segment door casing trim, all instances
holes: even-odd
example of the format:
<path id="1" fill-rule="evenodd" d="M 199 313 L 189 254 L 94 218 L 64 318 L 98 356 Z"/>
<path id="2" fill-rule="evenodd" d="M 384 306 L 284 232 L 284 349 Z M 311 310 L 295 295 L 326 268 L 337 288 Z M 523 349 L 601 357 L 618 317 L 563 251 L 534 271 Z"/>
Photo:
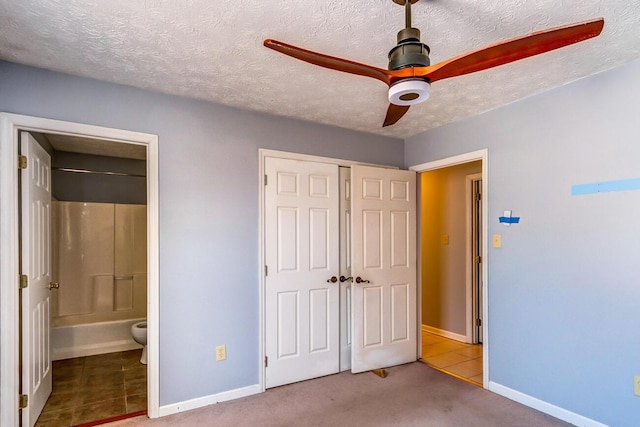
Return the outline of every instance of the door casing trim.
<path id="1" fill-rule="evenodd" d="M 121 143 L 144 145 L 147 150 L 147 215 L 148 307 L 148 415 L 152 418 L 159 417 L 159 221 L 158 186 L 159 164 L 157 135 L 9 113 L 0 113 L 0 208 L 0 392 L 0 425 L 17 426 L 19 421 L 18 401 L 19 387 L 19 333 L 18 310 L 19 292 L 18 288 L 19 262 L 18 241 L 19 237 L 18 180 L 17 168 L 19 129 L 44 133 L 63 134 L 95 138 Z"/>
<path id="2" fill-rule="evenodd" d="M 482 248 L 483 271 L 482 274 L 483 288 L 482 292 L 483 304 L 483 388 L 488 389 L 490 376 L 489 365 L 489 347 L 490 343 L 489 330 L 488 293 L 489 284 L 488 277 L 488 221 L 488 171 L 489 167 L 488 148 L 466 153 L 412 166 L 408 169 L 420 173 L 480 160 L 482 164 Z M 421 278 L 422 271 L 420 254 L 419 253 L 418 264 L 418 283 L 422 283 Z M 420 220 L 418 223 L 418 236 L 420 240 L 421 232 Z M 417 249 L 421 248 L 420 242 Z M 416 208 L 420 213 L 420 207 Z"/>
<path id="3" fill-rule="evenodd" d="M 482 180 L 482 173 L 466 175 L 465 180 L 465 215 L 466 237 L 465 257 L 466 279 L 466 338 L 468 343 L 478 344 L 476 329 L 474 325 L 476 312 L 475 307 L 474 293 L 473 272 L 474 263 L 472 246 L 474 241 L 472 234 L 473 224 L 474 220 L 473 215 L 472 199 L 473 191 L 472 187 L 474 182 L 478 180 Z"/>

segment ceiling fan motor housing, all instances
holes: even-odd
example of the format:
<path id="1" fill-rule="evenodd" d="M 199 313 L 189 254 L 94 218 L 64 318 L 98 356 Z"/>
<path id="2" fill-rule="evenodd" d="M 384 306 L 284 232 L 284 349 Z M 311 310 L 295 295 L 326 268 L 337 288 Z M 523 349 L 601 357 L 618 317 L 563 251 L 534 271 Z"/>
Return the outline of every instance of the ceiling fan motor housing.
<path id="1" fill-rule="evenodd" d="M 420 31 L 416 28 L 408 27 L 397 33 L 398 44 L 389 53 L 389 70 L 397 70 L 408 67 L 425 67 L 430 65 L 430 60 L 428 55 L 430 51 L 429 47 L 425 44 L 420 42 Z M 421 78 L 409 78 L 398 81 L 389 87 L 388 98 L 391 103 L 396 105 L 405 106 L 413 105 L 426 101 L 430 95 L 430 86 L 428 80 Z"/>
<path id="2" fill-rule="evenodd" d="M 405 28 L 397 33 L 397 45 L 390 51 L 388 56 L 389 60 L 388 70 L 397 70 L 408 67 L 417 66 L 430 66 L 430 61 L 429 56 L 430 50 L 428 46 L 420 41 L 420 31 L 416 28 Z"/>

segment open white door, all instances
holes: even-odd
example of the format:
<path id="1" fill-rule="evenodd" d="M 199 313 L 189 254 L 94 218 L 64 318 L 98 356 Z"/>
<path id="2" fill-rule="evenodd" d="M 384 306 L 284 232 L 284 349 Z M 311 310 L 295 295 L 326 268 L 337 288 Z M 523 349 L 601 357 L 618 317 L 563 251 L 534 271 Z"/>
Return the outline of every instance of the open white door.
<path id="1" fill-rule="evenodd" d="M 27 167 L 21 171 L 21 215 L 22 219 L 21 232 L 21 274 L 27 278 L 27 287 L 22 289 L 21 295 L 22 313 L 22 393 L 28 396 L 27 408 L 22 410 L 22 427 L 32 427 L 36 422 L 52 390 L 51 348 L 50 337 L 51 306 L 50 301 L 50 262 L 51 168 L 50 156 L 28 132 L 21 132 L 21 155 L 27 157 Z"/>
<path id="2" fill-rule="evenodd" d="M 272 158 L 266 157 L 265 162 L 266 179 L 265 200 L 265 324 L 266 388 L 273 387 L 339 372 L 339 253 L 338 166 L 329 164 Z"/>
<path id="3" fill-rule="evenodd" d="M 360 166 L 351 166 L 352 195 L 352 274 L 354 278 L 352 294 L 353 337 L 351 370 L 355 373 L 415 361 L 417 356 L 416 221 L 416 172 Z"/>

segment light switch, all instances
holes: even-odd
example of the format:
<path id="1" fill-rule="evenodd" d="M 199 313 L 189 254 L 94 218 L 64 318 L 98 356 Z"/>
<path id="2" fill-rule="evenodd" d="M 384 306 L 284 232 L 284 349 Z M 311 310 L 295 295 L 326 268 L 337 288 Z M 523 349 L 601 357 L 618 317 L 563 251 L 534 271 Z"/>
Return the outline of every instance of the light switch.
<path id="1" fill-rule="evenodd" d="M 500 248 L 501 246 L 501 235 L 499 234 L 494 234 L 493 237 L 493 247 L 496 248 Z"/>
<path id="2" fill-rule="evenodd" d="M 216 346 L 215 351 L 216 349 L 216 361 L 221 361 L 226 360 L 226 345 L 218 345 L 220 346 Z"/>
<path id="3" fill-rule="evenodd" d="M 443 243 L 444 245 L 448 245 L 449 243 L 449 235 L 445 234 L 444 236 L 443 234 Z"/>

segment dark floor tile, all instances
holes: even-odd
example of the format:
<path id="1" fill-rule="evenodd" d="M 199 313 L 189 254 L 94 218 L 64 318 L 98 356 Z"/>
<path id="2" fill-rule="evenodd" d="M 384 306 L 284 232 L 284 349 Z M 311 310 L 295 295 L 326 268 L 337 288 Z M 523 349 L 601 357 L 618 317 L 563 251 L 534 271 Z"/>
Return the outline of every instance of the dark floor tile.
<path id="1" fill-rule="evenodd" d="M 142 356 L 142 350 L 143 349 L 139 348 L 134 350 L 124 351 L 122 353 L 122 360 L 140 360 L 140 356 Z"/>
<path id="2" fill-rule="evenodd" d="M 38 419 L 34 427 L 68 427 L 72 425 L 73 407 L 68 409 L 60 410 L 57 411 L 43 412 Z"/>
<path id="3" fill-rule="evenodd" d="M 89 388 L 93 388 L 97 386 L 111 386 L 121 384 L 124 382 L 124 377 L 122 371 L 117 371 L 106 374 L 99 374 L 88 376 L 83 376 L 80 385 L 79 384 L 80 389 Z"/>
<path id="4" fill-rule="evenodd" d="M 122 371 L 122 364 L 121 360 L 116 362 L 106 362 L 103 364 L 93 364 L 85 365 L 83 372 L 83 376 L 88 376 L 93 374 L 91 373 L 113 372 Z"/>
<path id="5" fill-rule="evenodd" d="M 82 364 L 77 366 L 65 366 L 59 367 L 53 366 L 52 371 L 52 376 L 53 380 L 68 380 L 82 376 L 83 368 Z"/>
<path id="6" fill-rule="evenodd" d="M 125 382 L 121 381 L 113 382 L 101 381 L 97 378 L 95 381 L 88 383 L 83 384 L 78 387 L 78 391 L 79 395 L 90 393 L 94 394 L 98 393 L 102 390 L 112 389 L 123 388 Z"/>
<path id="7" fill-rule="evenodd" d="M 144 364 L 140 363 L 139 359 L 138 359 L 134 361 L 123 361 L 122 365 L 122 369 L 125 371 L 135 369 L 146 369 L 147 364 Z"/>
<path id="8" fill-rule="evenodd" d="M 85 358 L 83 357 L 78 357 L 80 358 L 75 358 L 60 360 L 53 361 L 52 365 L 54 369 L 58 368 L 83 366 L 84 364 Z"/>
<path id="9" fill-rule="evenodd" d="M 125 380 L 125 392 L 127 396 L 134 395 L 142 394 L 147 392 L 147 379 L 135 379 L 131 380 Z"/>
<path id="10" fill-rule="evenodd" d="M 85 359 L 85 366 L 105 366 L 109 364 L 117 364 L 121 363 L 122 359 L 122 352 L 117 352 L 115 353 L 110 353 L 98 355 L 88 356 Z"/>
<path id="11" fill-rule="evenodd" d="M 79 391 L 76 400 L 76 406 L 81 406 L 96 402 L 121 398 L 125 398 L 125 390 L 123 384 L 119 384 L 114 386 L 97 386 L 94 388 L 83 389 Z"/>
<path id="12" fill-rule="evenodd" d="M 134 350 L 130 355 L 123 356 L 122 363 L 124 370 L 132 369 L 141 366 L 147 366 L 140 363 L 140 361 L 142 350 Z"/>
<path id="13" fill-rule="evenodd" d="M 126 413 L 130 413 L 139 411 L 147 409 L 147 393 L 143 394 L 135 395 L 131 396 L 127 396 L 126 401 Z"/>
<path id="14" fill-rule="evenodd" d="M 129 351 L 84 357 L 53 362 L 53 391 L 38 422 L 37 427 L 66 427 L 80 423 L 99 420 L 127 413 L 131 413 L 146 409 L 147 399 L 146 393 L 147 373 L 146 365 L 139 364 L 142 349 Z"/>
<path id="15" fill-rule="evenodd" d="M 43 412 L 58 411 L 65 409 L 72 408 L 76 405 L 76 401 L 78 394 L 77 389 L 73 388 L 67 391 L 62 391 L 52 392 L 43 409 Z"/>
<path id="16" fill-rule="evenodd" d="M 124 397 L 117 399 L 113 399 L 99 402 L 77 407 L 74 412 L 72 420 L 72 424 L 74 425 L 108 418 L 126 413 L 126 406 Z"/>
<path id="17" fill-rule="evenodd" d="M 122 371 L 122 367 L 121 362 L 117 364 L 108 364 L 104 366 L 98 366 L 100 365 L 92 366 L 88 366 L 84 368 L 82 375 L 84 377 L 99 376 L 103 376 L 107 377 L 114 373 Z"/>
<path id="18" fill-rule="evenodd" d="M 147 377 L 147 370 L 146 365 L 140 365 L 140 367 L 133 368 L 128 370 L 123 371 L 125 381 L 129 380 L 140 379 L 146 379 Z"/>
<path id="19" fill-rule="evenodd" d="M 81 383 L 81 376 L 76 377 L 62 380 L 58 379 L 52 379 L 53 385 L 53 393 L 60 391 L 65 392 L 79 387 Z"/>

